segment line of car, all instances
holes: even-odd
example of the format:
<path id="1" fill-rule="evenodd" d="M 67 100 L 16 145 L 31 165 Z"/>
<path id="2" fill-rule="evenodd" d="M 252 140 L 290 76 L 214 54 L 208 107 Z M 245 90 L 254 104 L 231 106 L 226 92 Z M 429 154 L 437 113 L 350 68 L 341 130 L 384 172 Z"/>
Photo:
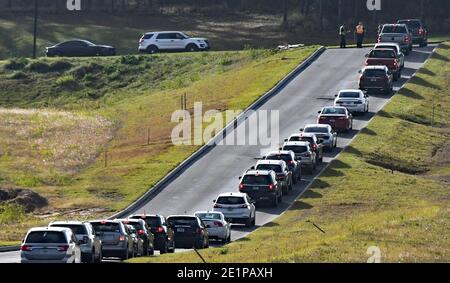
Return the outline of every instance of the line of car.
<path id="1" fill-rule="evenodd" d="M 191 38 L 186 33 L 177 31 L 161 31 L 157 32 L 149 32 L 142 35 L 139 41 L 138 51 L 142 53 L 147 53 L 152 54 L 165 51 L 182 51 L 193 52 L 210 50 L 211 46 L 209 40 L 205 38 Z M 95 44 L 90 41 L 82 39 L 72 39 L 74 40 L 65 41 L 49 47 L 46 47 L 45 54 L 49 57 L 59 57 L 63 56 L 68 57 L 97 56 L 112 56 L 116 55 L 116 48 L 108 45 L 99 45 Z"/>
<path id="2" fill-rule="evenodd" d="M 347 132 L 353 129 L 354 115 L 368 113 L 370 108 L 369 95 L 364 92 L 379 88 L 367 86 L 366 79 L 375 85 L 380 77 L 388 77 L 389 83 L 379 89 L 392 91 L 393 74 L 389 66 L 391 59 L 395 59 L 400 68 L 404 67 L 400 44 L 379 42 L 372 51 L 392 51 L 396 58 L 384 58 L 389 60 L 368 61 L 373 57 L 369 56 L 361 73 L 359 84 L 360 89 L 344 89 L 335 95 L 334 105 L 324 107 L 319 111 L 316 124 L 309 124 L 287 138 L 280 148 L 257 158 L 257 162 L 239 177 L 239 184 L 236 191 L 221 194 L 214 200 L 210 210 L 196 212 L 192 215 L 175 215 L 167 217 L 160 215 L 140 214 L 132 215 L 126 219 L 83 221 L 53 221 L 46 227 L 38 227 L 30 229 L 24 238 L 21 247 L 21 262 L 79 262 L 94 263 L 101 262 L 103 258 L 114 257 L 124 260 L 136 256 L 153 255 L 156 249 L 162 254 L 175 252 L 178 248 L 188 249 L 193 248 L 199 249 L 208 248 L 211 240 L 218 240 L 225 244 L 231 240 L 231 225 L 242 224 L 249 228 L 255 225 L 257 207 L 268 204 L 274 208 L 281 203 L 283 196 L 288 195 L 303 178 L 303 174 L 314 174 L 319 164 L 323 161 L 325 151 L 332 152 L 337 146 L 338 132 Z"/>

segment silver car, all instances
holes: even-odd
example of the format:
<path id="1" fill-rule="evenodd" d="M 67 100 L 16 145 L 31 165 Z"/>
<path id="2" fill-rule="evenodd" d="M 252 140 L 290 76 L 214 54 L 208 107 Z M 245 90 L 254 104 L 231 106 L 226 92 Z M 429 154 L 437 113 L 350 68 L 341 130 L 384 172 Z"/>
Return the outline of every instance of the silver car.
<path id="1" fill-rule="evenodd" d="M 255 224 L 256 216 L 256 209 L 254 203 L 246 193 L 225 193 L 219 195 L 217 199 L 213 201 L 213 212 L 222 212 L 229 223 L 242 223 L 249 227 L 253 226 Z"/>
<path id="2" fill-rule="evenodd" d="M 102 243 L 99 237 L 96 236 L 92 226 L 89 222 L 73 221 L 54 221 L 49 224 L 49 227 L 56 227 L 69 228 L 72 230 L 80 244 L 81 252 L 81 258 L 82 262 L 87 263 L 100 263 L 102 259 Z"/>
<path id="3" fill-rule="evenodd" d="M 102 241 L 102 253 L 104 257 L 117 257 L 123 260 L 134 257 L 135 255 L 135 243 L 132 236 L 128 233 L 127 229 L 122 222 L 115 220 L 98 220 L 96 221 L 90 221 L 94 229 L 95 233 Z"/>
<path id="4" fill-rule="evenodd" d="M 317 154 L 312 148 L 310 143 L 305 141 L 301 141 L 299 142 L 285 142 L 282 148 L 282 150 L 290 150 L 294 152 L 297 160 L 300 160 L 303 167 L 308 169 L 309 170 L 311 174 L 316 170 L 317 160 Z"/>
<path id="5" fill-rule="evenodd" d="M 219 240 L 223 242 L 231 242 L 231 224 L 225 218 L 224 213 L 220 212 L 200 211 L 195 213 L 195 216 L 199 217 L 203 222 L 205 224 L 208 231 L 209 239 L 215 239 Z"/>
<path id="6" fill-rule="evenodd" d="M 323 144 L 325 148 L 331 151 L 337 147 L 337 134 L 330 125 L 324 124 L 307 124 L 304 129 L 300 129 L 300 132 L 308 133 L 312 133 L 316 135 L 319 140 L 319 143 Z"/>
<path id="7" fill-rule="evenodd" d="M 81 249 L 74 233 L 69 228 L 53 227 L 39 227 L 30 229 L 24 239 L 20 249 L 21 263 L 81 263 Z"/>

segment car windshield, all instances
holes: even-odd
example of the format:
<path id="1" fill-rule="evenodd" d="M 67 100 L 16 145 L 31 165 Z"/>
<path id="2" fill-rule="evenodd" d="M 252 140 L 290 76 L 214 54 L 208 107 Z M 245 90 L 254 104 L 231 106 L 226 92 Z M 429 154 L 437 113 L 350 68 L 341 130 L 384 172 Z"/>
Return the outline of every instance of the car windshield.
<path id="1" fill-rule="evenodd" d="M 254 185 L 266 185 L 272 182 L 270 176 L 266 175 L 245 175 L 243 178 L 242 182 L 243 184 Z"/>
<path id="2" fill-rule="evenodd" d="M 310 142 L 312 145 L 314 143 L 314 139 L 311 137 L 302 137 L 301 140 L 302 141 Z"/>
<path id="3" fill-rule="evenodd" d="M 297 145 L 295 146 L 286 146 L 282 149 L 285 150 L 290 150 L 297 154 L 302 153 L 308 151 L 308 147 L 306 146 L 301 146 Z"/>
<path id="4" fill-rule="evenodd" d="M 397 47 L 393 46 L 388 46 L 380 45 L 375 48 L 377 49 L 390 49 L 394 51 L 395 52 L 397 52 Z"/>
<path id="5" fill-rule="evenodd" d="M 384 50 L 374 49 L 376 50 L 372 50 L 369 56 L 369 58 L 394 58 L 396 57 L 394 51 L 392 50 Z"/>
<path id="6" fill-rule="evenodd" d="M 36 231 L 29 233 L 25 242 L 28 243 L 67 243 L 67 241 L 64 233 L 55 231 Z"/>
<path id="7" fill-rule="evenodd" d="M 197 225 L 197 221 L 195 218 L 189 217 L 176 217 L 172 218 L 169 218 L 168 221 L 172 226 L 177 227 L 196 227 Z"/>
<path id="8" fill-rule="evenodd" d="M 407 28 L 417 29 L 421 27 L 421 25 L 420 21 L 404 20 L 397 22 L 400 24 L 405 24 L 409 27 Z"/>
<path id="9" fill-rule="evenodd" d="M 148 227 L 159 227 L 161 224 L 160 218 L 157 216 L 147 216 L 143 217 L 139 216 L 133 216 L 132 219 L 143 219 L 146 223 Z"/>
<path id="10" fill-rule="evenodd" d="M 308 127 L 310 128 L 305 128 L 304 131 L 306 133 L 328 133 L 328 129 L 324 127 Z"/>
<path id="11" fill-rule="evenodd" d="M 386 72 L 384 70 L 376 69 L 369 69 L 364 71 L 364 76 L 371 77 L 382 77 L 386 76 Z"/>
<path id="12" fill-rule="evenodd" d="M 282 167 L 280 165 L 270 164 L 259 164 L 256 168 L 256 170 L 265 170 L 269 171 L 272 170 L 276 172 L 277 173 L 281 173 L 282 171 Z"/>
<path id="13" fill-rule="evenodd" d="M 358 92 L 342 92 L 339 94 L 339 98 L 358 98 L 360 97 L 360 93 Z"/>
<path id="14" fill-rule="evenodd" d="M 200 219 L 204 221 L 213 220 L 221 220 L 221 215 L 218 213 L 199 213 L 195 215 L 200 218 Z"/>
<path id="15" fill-rule="evenodd" d="M 405 26 L 395 25 L 387 25 L 383 27 L 382 33 L 407 33 L 406 27 Z"/>
<path id="16" fill-rule="evenodd" d="M 120 233 L 120 227 L 119 223 L 109 222 L 101 223 L 103 222 L 93 222 L 95 223 L 91 223 L 93 227 L 96 232 L 111 232 Z"/>
<path id="17" fill-rule="evenodd" d="M 73 232 L 74 234 L 79 235 L 84 235 L 88 234 L 84 225 L 80 225 L 60 224 L 54 224 L 56 225 L 51 225 L 51 227 L 55 227 L 70 228 Z"/>
<path id="18" fill-rule="evenodd" d="M 243 197 L 227 196 L 221 196 L 223 197 L 219 197 L 217 201 L 218 204 L 229 205 L 245 204 L 245 201 Z"/>
<path id="19" fill-rule="evenodd" d="M 140 230 L 144 228 L 142 227 L 141 223 L 133 221 L 129 221 L 129 222 L 123 224 L 125 224 L 130 225 L 136 229 L 136 230 Z"/>
<path id="20" fill-rule="evenodd" d="M 322 112 L 321 114 L 330 115 L 336 115 L 336 114 L 340 115 L 344 115 L 345 113 L 345 109 L 343 108 L 325 108 Z"/>

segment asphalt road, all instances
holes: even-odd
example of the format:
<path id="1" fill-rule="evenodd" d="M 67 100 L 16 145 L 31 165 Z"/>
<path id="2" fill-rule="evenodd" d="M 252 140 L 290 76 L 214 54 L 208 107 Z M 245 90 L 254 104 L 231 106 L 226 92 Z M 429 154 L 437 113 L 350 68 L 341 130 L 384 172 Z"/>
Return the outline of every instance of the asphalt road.
<path id="1" fill-rule="evenodd" d="M 370 49 L 327 49 L 317 60 L 276 95 L 269 99 L 260 109 L 265 110 L 279 110 L 280 120 L 280 144 L 287 137 L 307 124 L 316 122 L 317 113 L 322 107 L 332 105 L 336 93 L 341 89 L 358 88 L 358 72 L 363 66 L 366 54 Z M 191 214 L 200 210 L 212 210 L 212 201 L 221 193 L 238 191 L 239 177 L 242 173 L 256 162 L 255 158 L 261 155 L 261 151 L 269 151 L 258 146 L 217 146 L 197 161 L 188 169 L 183 172 L 171 183 L 149 202 L 134 213 L 155 213 L 165 215 Z M 287 196 L 283 196 L 283 202 L 278 208 L 257 208 L 256 227 L 251 229 L 237 225 L 233 226 L 232 236 L 233 240 L 243 237 L 257 228 L 273 220 L 287 209 L 307 188 L 311 182 L 336 156 L 340 151 L 348 145 L 358 132 L 366 126 L 371 118 L 380 110 L 391 97 L 383 95 L 370 95 L 370 113 L 355 117 L 353 131 L 347 134 L 339 134 L 337 151 L 330 153 L 326 153 L 323 164 L 318 169 L 314 175 L 304 175 L 304 180 Z M 436 46 L 429 47 L 416 49 L 407 57 L 402 77 L 395 85 L 397 90 L 421 67 Z M 19 256 L 18 252 L 0 253 L 0 262 L 19 262 Z M 235 130 L 240 131 L 239 127 L 246 127 L 244 122 Z"/>

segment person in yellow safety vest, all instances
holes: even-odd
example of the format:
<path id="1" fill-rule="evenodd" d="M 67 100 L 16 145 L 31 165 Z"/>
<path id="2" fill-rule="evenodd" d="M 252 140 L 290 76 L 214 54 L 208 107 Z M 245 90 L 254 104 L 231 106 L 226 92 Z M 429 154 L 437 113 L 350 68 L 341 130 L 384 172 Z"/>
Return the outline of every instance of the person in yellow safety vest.
<path id="1" fill-rule="evenodd" d="M 357 42 L 357 47 L 359 48 L 363 48 L 363 41 L 365 33 L 365 28 L 362 22 L 358 22 L 360 23 L 356 26 L 356 31 L 355 31 Z"/>

